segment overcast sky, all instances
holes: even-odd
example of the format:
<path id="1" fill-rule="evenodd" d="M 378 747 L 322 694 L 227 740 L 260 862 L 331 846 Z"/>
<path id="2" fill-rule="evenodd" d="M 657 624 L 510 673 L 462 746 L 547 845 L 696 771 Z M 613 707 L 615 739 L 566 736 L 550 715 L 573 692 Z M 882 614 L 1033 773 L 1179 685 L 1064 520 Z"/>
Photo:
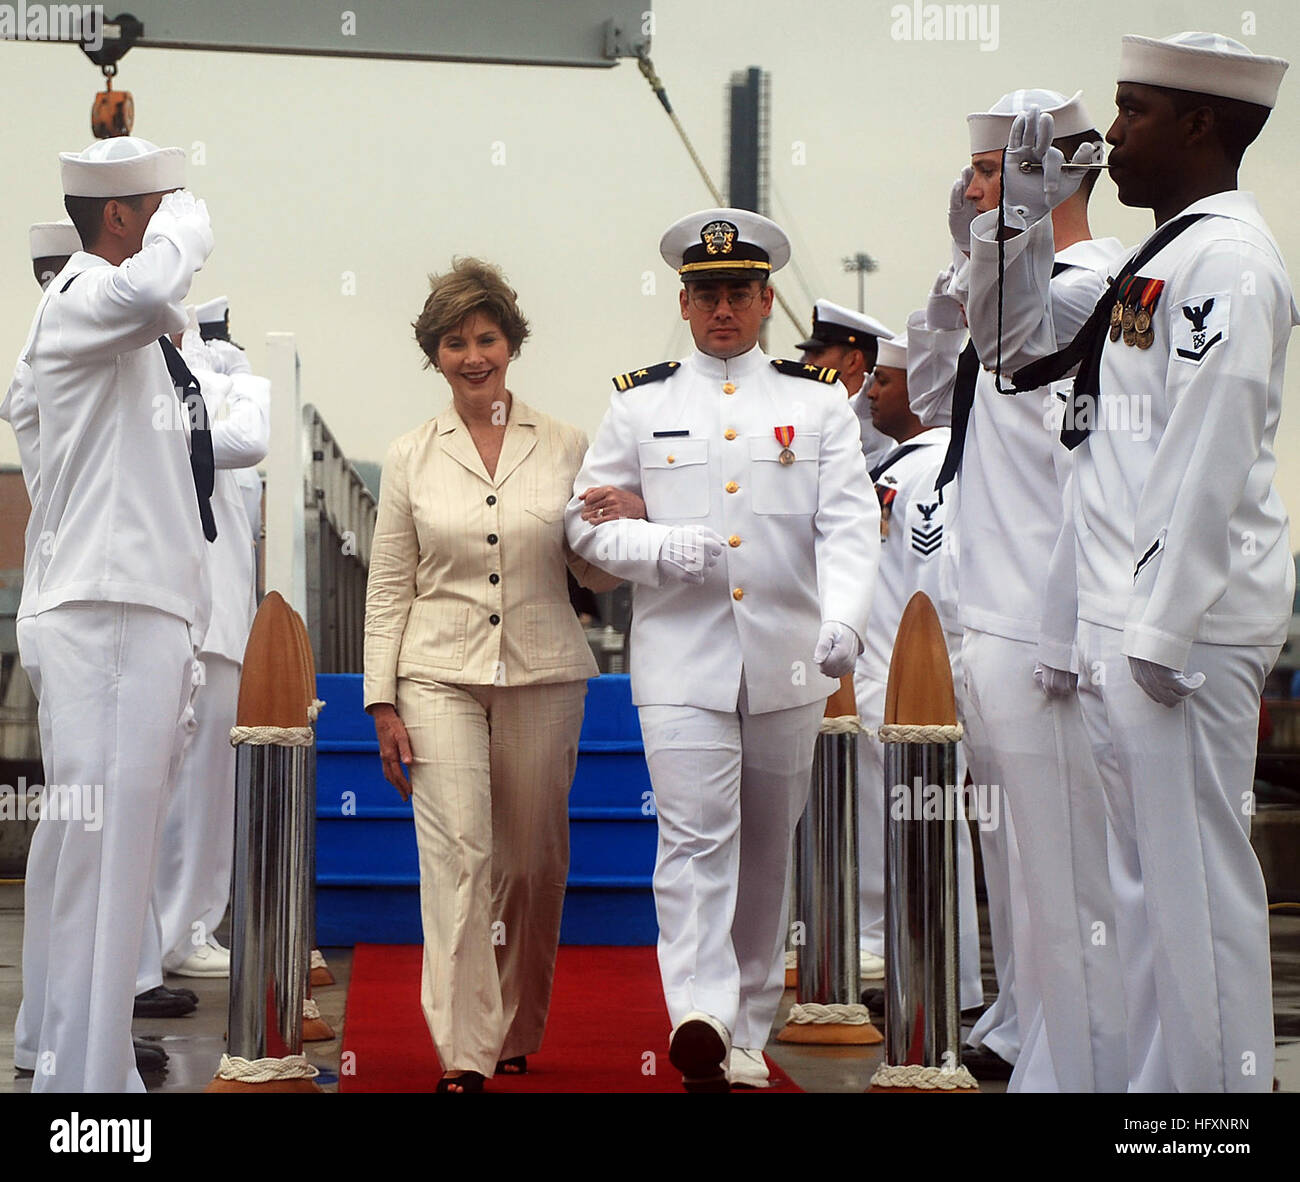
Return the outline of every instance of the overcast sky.
<path id="1" fill-rule="evenodd" d="M 209 202 L 218 245 L 191 292 L 194 300 L 230 296 L 233 333 L 259 367 L 269 330 L 297 334 L 304 399 L 317 405 L 350 457 L 380 460 L 389 441 L 439 410 L 449 398 L 443 379 L 422 367 L 410 328 L 427 292 L 427 276 L 463 253 L 500 263 L 516 287 L 534 334 L 509 374 L 516 395 L 593 433 L 605 408 L 615 373 L 685 354 L 690 340 L 676 308 L 677 279 L 656 253 L 659 235 L 677 217 L 713 204 L 664 113 L 630 60 L 606 70 L 350 60 L 136 49 L 124 59 L 117 85 L 134 93 L 137 135 L 191 150 L 190 186 Z M 855 305 L 857 281 L 840 267 L 842 256 L 865 250 L 879 262 L 867 286 L 867 310 L 899 330 L 947 259 L 947 190 L 969 155 L 964 116 L 1017 87 L 1081 90 L 1098 126 L 1110 126 L 1120 36 L 1209 28 L 1300 64 L 1300 7 L 1292 0 L 1246 3 L 1011 0 L 984 6 L 983 41 L 899 40 L 901 6 L 878 0 L 705 0 L 657 2 L 652 56 L 677 112 L 720 183 L 724 154 L 724 86 L 731 72 L 757 65 L 771 72 L 771 214 L 786 229 L 812 294 Z M 74 47 L 0 42 L 4 233 L 0 237 L 0 353 L 17 356 L 37 297 L 27 255 L 27 224 L 63 215 L 56 153 L 89 143 L 88 111 L 101 77 Z M 1278 109 L 1246 158 L 1241 187 L 1255 191 L 1286 257 L 1300 260 L 1296 194 L 1300 184 L 1300 70 L 1297 63 L 1283 84 Z M 1292 509 L 1300 505 L 1300 358 L 1293 347 L 1279 445 L 1281 490 Z M 1150 212 L 1122 208 L 1104 177 L 1092 201 L 1093 232 L 1136 243 L 1152 228 Z M 768 351 L 788 356 L 799 335 L 777 312 Z M 802 321 L 811 302 L 789 267 L 777 279 Z M 0 430 L 0 463 L 17 459 L 11 432 Z"/>

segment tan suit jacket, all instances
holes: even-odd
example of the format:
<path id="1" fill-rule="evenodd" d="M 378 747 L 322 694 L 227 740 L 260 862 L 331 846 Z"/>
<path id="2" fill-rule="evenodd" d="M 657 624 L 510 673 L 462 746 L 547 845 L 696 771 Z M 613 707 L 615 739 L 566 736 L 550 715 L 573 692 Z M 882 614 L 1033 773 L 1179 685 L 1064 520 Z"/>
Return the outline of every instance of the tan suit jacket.
<path id="1" fill-rule="evenodd" d="M 466 425 L 453 406 L 392 443 L 385 462 L 368 579 L 365 630 L 364 705 L 396 702 L 396 679 L 411 675 L 454 684 L 511 686 L 583 680 L 599 672 L 567 594 L 566 561 L 580 582 L 596 590 L 608 590 L 620 581 L 574 556 L 564 537 L 564 512 L 588 444 L 582 431 L 546 416 L 514 397 L 494 478 L 488 475 Z"/>

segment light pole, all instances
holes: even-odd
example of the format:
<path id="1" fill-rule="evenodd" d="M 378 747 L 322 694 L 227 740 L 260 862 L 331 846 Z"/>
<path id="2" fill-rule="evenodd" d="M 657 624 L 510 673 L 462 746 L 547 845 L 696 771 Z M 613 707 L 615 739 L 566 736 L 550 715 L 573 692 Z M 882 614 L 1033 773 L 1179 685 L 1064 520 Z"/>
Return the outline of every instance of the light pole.
<path id="1" fill-rule="evenodd" d="M 858 312 L 864 312 L 864 277 L 866 273 L 877 271 L 877 263 L 873 258 L 864 252 L 858 252 L 842 260 L 844 270 L 849 273 L 856 272 L 858 276 Z"/>

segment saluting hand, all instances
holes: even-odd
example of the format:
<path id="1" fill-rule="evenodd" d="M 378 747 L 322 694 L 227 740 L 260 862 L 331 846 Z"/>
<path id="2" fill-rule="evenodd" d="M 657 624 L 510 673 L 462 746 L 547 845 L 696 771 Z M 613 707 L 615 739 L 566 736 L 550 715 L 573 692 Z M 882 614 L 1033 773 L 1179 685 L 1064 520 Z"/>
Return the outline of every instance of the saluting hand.
<path id="1" fill-rule="evenodd" d="M 972 167 L 968 165 L 954 183 L 950 192 L 948 211 L 948 220 L 951 236 L 955 244 L 968 257 L 971 251 L 970 236 L 970 228 L 977 211 L 975 201 L 966 197 L 966 192 L 972 182 L 974 174 Z"/>
<path id="2" fill-rule="evenodd" d="M 413 761 L 408 733 L 392 704 L 381 704 L 373 707 L 372 714 L 375 724 L 384 776 L 397 790 L 404 801 L 409 800 L 411 793 L 411 787 L 405 768 Z"/>

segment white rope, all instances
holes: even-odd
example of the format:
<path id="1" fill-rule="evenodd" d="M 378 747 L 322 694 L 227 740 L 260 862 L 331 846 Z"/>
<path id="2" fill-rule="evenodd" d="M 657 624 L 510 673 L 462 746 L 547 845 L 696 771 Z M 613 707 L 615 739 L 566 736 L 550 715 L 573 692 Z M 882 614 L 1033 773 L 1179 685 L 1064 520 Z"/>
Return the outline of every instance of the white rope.
<path id="1" fill-rule="evenodd" d="M 326 705 L 325 701 L 314 698 L 308 709 L 307 714 L 308 720 L 313 723 L 316 721 L 320 713 Z"/>
<path id="2" fill-rule="evenodd" d="M 310 955 L 309 969 L 324 968 L 328 968 L 327 963 L 319 949 L 312 948 Z"/>
<path id="3" fill-rule="evenodd" d="M 857 1003 L 831 1003 L 827 1004 L 811 1003 L 795 1003 L 791 1009 L 787 1020 L 789 1024 L 806 1025 L 870 1025 L 868 1007 Z"/>
<path id="4" fill-rule="evenodd" d="M 954 743 L 960 741 L 964 734 L 962 724 L 948 725 L 886 724 L 878 728 L 877 736 L 883 743 Z"/>
<path id="5" fill-rule="evenodd" d="M 267 726 L 233 726 L 230 732 L 230 741 L 232 746 L 245 745 L 299 747 L 312 746 L 315 742 L 312 727 L 290 728 L 283 728 Z"/>
<path id="6" fill-rule="evenodd" d="M 965 1066 L 960 1066 L 955 1069 L 917 1065 L 896 1065 L 882 1064 L 875 1072 L 870 1082 L 870 1087 L 906 1087 L 940 1090 L 979 1089 L 976 1081 Z"/>
<path id="7" fill-rule="evenodd" d="M 282 1058 L 262 1058 L 254 1060 L 223 1054 L 219 1066 L 217 1078 L 248 1083 L 266 1083 L 281 1080 L 315 1078 L 319 1073 L 318 1069 L 309 1063 L 305 1055 L 292 1055 Z"/>
<path id="8" fill-rule="evenodd" d="M 303 1003 L 303 1019 L 317 1020 L 321 1018 L 319 1007 L 317 1003 L 313 998 L 306 997 Z"/>
<path id="9" fill-rule="evenodd" d="M 850 716 L 824 717 L 820 725 L 820 734 L 835 734 L 860 733 L 863 729 L 857 716 L 851 714 Z"/>
<path id="10" fill-rule="evenodd" d="M 785 966 L 786 970 L 796 970 L 798 966 L 798 954 L 796 950 L 792 949 L 787 949 L 785 953 Z"/>

